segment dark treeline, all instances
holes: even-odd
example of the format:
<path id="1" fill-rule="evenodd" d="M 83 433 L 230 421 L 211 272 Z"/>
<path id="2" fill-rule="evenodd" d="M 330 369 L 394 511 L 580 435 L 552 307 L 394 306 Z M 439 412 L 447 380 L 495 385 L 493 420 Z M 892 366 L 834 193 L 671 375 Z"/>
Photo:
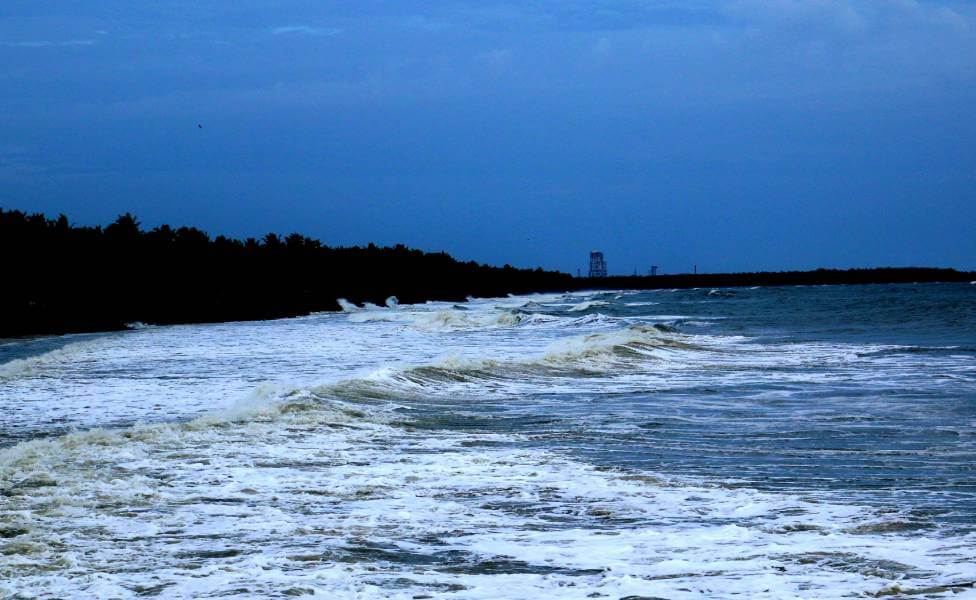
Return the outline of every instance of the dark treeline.
<path id="1" fill-rule="evenodd" d="M 332 248 L 296 233 L 284 237 L 274 234 L 242 241 L 221 236 L 212 239 L 198 228 L 161 226 L 145 232 L 135 218 L 127 213 L 106 227 L 73 227 L 64 215 L 52 220 L 43 215 L 0 210 L 0 255 L 3 267 L 0 301 L 0 337 L 119 329 L 132 322 L 162 324 L 279 318 L 338 308 L 337 298 L 381 304 L 391 295 L 406 303 L 430 300 L 462 301 L 467 296 L 502 296 L 507 294 L 570 289 L 573 278 L 558 272 L 487 266 L 456 260 L 444 253 L 426 253 L 399 245 L 391 248 L 367 247 Z"/>
<path id="2" fill-rule="evenodd" d="M 278 318 L 338 309 L 337 298 L 381 304 L 391 295 L 406 303 L 439 300 L 461 301 L 468 296 L 487 297 L 521 293 L 591 289 L 629 289 L 959 281 L 976 279 L 976 274 L 947 269 L 899 268 L 654 276 L 642 277 L 576 278 L 561 272 L 495 267 L 458 261 L 444 253 L 427 253 L 402 246 L 332 248 L 298 234 L 240 241 L 222 236 L 212 237 L 196 228 L 162 225 L 146 232 L 128 212 L 106 227 L 73 227 L 64 215 L 52 220 L 42 215 L 0 209 L 0 259 L 4 268 L 0 288 L 0 337 L 122 329 L 133 321 L 156 324 L 207 322 Z"/>
<path id="3" fill-rule="evenodd" d="M 618 276 L 596 279 L 583 278 L 575 280 L 577 289 L 673 289 L 756 286 L 811 285 L 834 285 L 971 281 L 976 278 L 976 272 L 959 271 L 954 269 L 918 267 L 892 268 L 891 267 L 840 270 L 834 269 L 819 269 L 810 271 L 760 272 L 701 274 L 685 274 L 646 276 Z"/>

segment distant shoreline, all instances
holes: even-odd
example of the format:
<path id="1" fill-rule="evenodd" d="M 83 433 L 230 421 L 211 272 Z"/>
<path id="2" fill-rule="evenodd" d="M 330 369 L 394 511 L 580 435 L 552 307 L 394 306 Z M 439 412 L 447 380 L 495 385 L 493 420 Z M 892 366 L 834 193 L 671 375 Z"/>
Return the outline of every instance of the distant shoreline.
<path id="1" fill-rule="evenodd" d="M 914 283 L 956 283 L 976 280 L 976 271 L 959 271 L 954 269 L 923 267 L 880 267 L 859 269 L 820 269 L 805 271 L 759 272 L 660 275 L 650 276 L 616 276 L 604 278 L 576 278 L 576 281 L 591 282 L 592 289 L 683 289 L 709 287 L 763 287 L 811 285 L 909 284 Z M 588 289 L 585 285 L 576 289 Z"/>
<path id="2" fill-rule="evenodd" d="M 576 278 L 563 272 L 500 267 L 459 261 L 444 253 L 428 253 L 402 246 L 335 248 L 298 234 L 242 240 L 211 236 L 195 228 L 161 226 L 144 232 L 135 217 L 125 214 L 106 227 L 73 227 L 64 215 L 52 220 L 43 215 L 0 210 L 0 257 L 5 265 L 0 296 L 0 339 L 124 330 L 130 322 L 154 325 L 266 320 L 341 310 L 337 299 L 381 305 L 393 297 L 406 304 L 430 301 L 463 301 L 468 297 L 497 297 L 515 294 L 611 289 L 667 289 L 672 288 L 954 282 L 976 281 L 976 273 L 934 268 L 887 268 L 774 272 Z"/>
<path id="3" fill-rule="evenodd" d="M 786 272 L 696 274 L 642 276 L 615 276 L 604 278 L 571 278 L 577 285 L 561 290 L 545 289 L 521 291 L 520 294 L 555 292 L 567 292 L 613 290 L 640 290 L 752 287 L 830 286 L 839 285 L 903 285 L 933 283 L 964 283 L 976 281 L 976 272 L 931 268 L 876 268 L 870 269 L 796 271 Z M 300 317 L 319 312 L 342 312 L 341 306 L 332 301 L 317 309 L 299 313 L 266 314 L 255 318 L 232 318 L 207 320 L 147 322 L 139 321 L 119 322 L 117 326 L 85 328 L 84 324 L 63 330 L 43 329 L 29 333 L 12 335 L 0 329 L 0 344 L 34 339 L 55 335 L 124 331 L 134 329 L 129 325 L 136 322 L 151 325 L 207 324 Z M 439 297 L 435 298 L 416 299 L 416 303 L 428 301 L 465 301 L 456 297 Z"/>

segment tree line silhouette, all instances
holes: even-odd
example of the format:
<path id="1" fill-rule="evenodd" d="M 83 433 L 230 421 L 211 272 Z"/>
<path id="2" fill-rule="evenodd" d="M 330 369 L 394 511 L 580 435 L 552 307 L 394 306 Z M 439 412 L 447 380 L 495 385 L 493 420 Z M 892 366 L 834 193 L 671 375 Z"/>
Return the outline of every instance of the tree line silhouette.
<path id="1" fill-rule="evenodd" d="M 166 324 L 279 318 L 340 309 L 336 299 L 381 304 L 392 295 L 405 304 L 433 300 L 463 301 L 467 296 L 492 297 L 514 294 L 592 289 L 647 289 L 769 285 L 885 283 L 937 281 L 963 281 L 976 278 L 976 274 L 947 269 L 895 268 L 777 272 L 577 278 L 562 272 L 498 267 L 459 261 L 442 252 L 430 253 L 401 246 L 330 247 L 295 232 L 284 237 L 269 232 L 264 238 L 239 240 L 221 236 L 213 238 L 197 228 L 163 225 L 144 231 L 136 218 L 127 212 L 106 227 L 73 226 L 64 214 L 50 220 L 44 214 L 0 209 L 0 255 L 3 267 L 0 291 L 0 337 L 114 330 L 135 322 Z"/>
<path id="2" fill-rule="evenodd" d="M 615 276 L 598 279 L 577 279 L 575 289 L 675 289 L 762 286 L 831 285 L 894 284 L 902 283 L 955 282 L 976 280 L 976 272 L 955 270 L 950 268 L 913 267 L 881 267 L 875 268 L 831 269 L 822 268 L 806 271 L 681 274 L 649 276 Z"/>
<path id="3" fill-rule="evenodd" d="M 572 278 L 564 273 L 490 266 L 459 261 L 442 252 L 428 253 L 402 246 L 330 247 L 297 233 L 283 237 L 271 232 L 261 239 L 236 240 L 223 236 L 212 237 L 197 228 L 161 225 L 145 232 L 136 218 L 127 212 L 105 228 L 72 226 L 65 214 L 51 220 L 44 215 L 0 210 L 0 254 L 4 261 L 3 292 L 0 296 L 0 337 L 119 329 L 132 322 L 160 324 L 227 321 L 278 318 L 338 309 L 337 298 L 381 304 L 391 295 L 406 303 L 439 300 L 462 301 L 469 295 L 487 297 L 571 288 Z"/>

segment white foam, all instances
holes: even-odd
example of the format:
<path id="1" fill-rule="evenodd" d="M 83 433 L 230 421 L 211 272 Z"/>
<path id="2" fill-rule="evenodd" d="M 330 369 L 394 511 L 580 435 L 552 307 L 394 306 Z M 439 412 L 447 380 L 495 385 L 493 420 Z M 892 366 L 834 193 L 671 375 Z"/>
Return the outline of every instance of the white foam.
<path id="1" fill-rule="evenodd" d="M 93 348 L 95 342 L 86 341 L 67 344 L 59 348 L 33 356 L 8 361 L 0 365 L 0 380 L 42 374 L 49 370 L 68 364 L 83 357 L 85 353 Z"/>
<path id="2" fill-rule="evenodd" d="M 605 315 L 549 316 L 534 311 L 601 301 L 585 294 L 471 300 L 459 311 L 450 303 L 348 309 L 352 312 L 270 322 L 151 328 L 127 333 L 51 355 L 29 368 L 45 377 L 12 376 L 0 384 L 2 431 L 90 429 L 15 445 L 0 451 L 0 596 L 85 597 L 257 597 L 309 593 L 339 597 L 578 598 L 610 596 L 793 598 L 863 596 L 975 579 L 976 537 L 946 533 L 871 533 L 900 515 L 824 494 L 768 493 L 709 480 L 671 479 L 650 470 L 608 470 L 541 446 L 537 436 L 438 425 L 446 405 L 454 419 L 491 416 L 481 405 L 504 406 L 511 414 L 539 417 L 547 402 L 566 403 L 560 392 L 588 395 L 688 389 L 707 373 L 709 385 L 807 389 L 829 375 L 802 368 L 815 363 L 870 386 L 891 374 L 865 365 L 905 365 L 911 356 L 864 357 L 862 353 L 889 348 L 816 343 L 759 346 L 742 337 L 687 335 Z"/>
<path id="3" fill-rule="evenodd" d="M 338 298 L 337 303 L 343 312 L 355 312 L 363 309 L 343 298 Z"/>
<path id="4" fill-rule="evenodd" d="M 651 595 L 670 597 L 698 596 L 801 597 L 874 593 L 896 583 L 908 590 L 929 586 L 933 578 L 912 573 L 929 570 L 942 583 L 973 576 L 971 540 L 849 534 L 847 529 L 875 517 L 868 509 L 796 497 L 678 482 L 642 474 L 601 470 L 550 452 L 505 446 L 518 440 L 505 436 L 437 431 L 414 432 L 356 415 L 356 409 L 326 403 L 233 424 L 206 421 L 90 432 L 21 445 L 0 453 L 0 482 L 7 491 L 4 527 L 19 531 L 0 554 L 0 591 L 65 596 L 129 596 L 135 587 L 161 586 L 159 597 L 174 598 L 246 590 L 249 597 L 302 589 L 324 594 L 407 598 L 453 587 L 464 598 L 496 598 L 501 588 L 509 598 Z"/>
<path id="5" fill-rule="evenodd" d="M 587 301 L 576 304 L 567 309 L 568 311 L 572 312 L 576 312 L 585 311 L 595 307 L 606 306 L 610 304 L 605 301 L 593 300 L 595 301 Z"/>
<path id="6" fill-rule="evenodd" d="M 374 312 L 361 311 L 349 313 L 348 319 L 350 322 L 365 323 L 379 321 L 393 321 L 398 320 L 396 316 L 391 314 L 379 312 Z"/>

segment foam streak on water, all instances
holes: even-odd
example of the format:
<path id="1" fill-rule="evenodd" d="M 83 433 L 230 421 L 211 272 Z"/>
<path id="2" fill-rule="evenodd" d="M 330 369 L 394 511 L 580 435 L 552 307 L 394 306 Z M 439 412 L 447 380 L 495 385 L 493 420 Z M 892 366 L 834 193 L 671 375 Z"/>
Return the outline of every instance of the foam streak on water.
<path id="1" fill-rule="evenodd" d="M 7 343 L 0 354 L 0 597 L 273 597 L 303 595 L 376 598 L 704 597 L 795 598 L 864 596 L 972 597 L 976 571 L 976 339 L 976 293 L 970 285 L 549 294 L 418 306 L 346 307 L 344 312 L 269 322 L 142 328 L 127 333 Z"/>

